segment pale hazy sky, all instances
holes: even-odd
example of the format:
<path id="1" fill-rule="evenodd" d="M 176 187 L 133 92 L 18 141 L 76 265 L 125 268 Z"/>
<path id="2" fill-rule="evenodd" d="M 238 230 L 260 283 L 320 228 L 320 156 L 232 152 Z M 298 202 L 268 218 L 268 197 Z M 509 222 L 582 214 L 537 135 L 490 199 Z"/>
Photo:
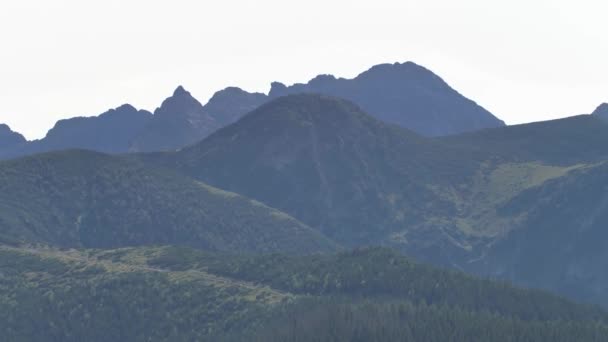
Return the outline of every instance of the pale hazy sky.
<path id="1" fill-rule="evenodd" d="M 344 77 L 353 77 L 375 64 L 411 60 L 434 71 L 460 92 L 481 104 L 509 124 L 541 120 L 590 112 L 602 102 L 608 102 L 608 2 L 599 0 L 399 0 L 334 1 L 328 0 L 223 0 L 219 1 L 167 0 L 110 0 L 98 1 L 76 0 L 0 0 L 0 120 L 30 138 L 42 137 L 59 118 L 95 115 L 126 102 L 151 111 L 181 83 L 204 103 L 215 91 L 230 85 L 239 86 L 249 91 L 267 92 L 271 81 L 281 81 L 288 84 L 305 81 L 322 72 Z"/>

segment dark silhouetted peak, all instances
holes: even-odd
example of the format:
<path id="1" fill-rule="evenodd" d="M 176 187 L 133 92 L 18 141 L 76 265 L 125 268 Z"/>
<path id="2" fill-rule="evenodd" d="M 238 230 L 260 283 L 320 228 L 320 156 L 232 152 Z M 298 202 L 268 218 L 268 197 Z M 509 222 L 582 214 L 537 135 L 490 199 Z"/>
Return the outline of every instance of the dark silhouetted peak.
<path id="1" fill-rule="evenodd" d="M 5 124 L 0 124 L 0 150 L 13 147 L 22 144 L 26 142 L 26 139 L 20 134 L 11 130 L 9 126 Z"/>
<path id="2" fill-rule="evenodd" d="M 594 111 L 592 115 L 596 115 L 604 119 L 608 119 L 608 103 L 603 103 Z"/>
<path id="3" fill-rule="evenodd" d="M 162 105 L 155 110 L 153 118 L 151 121 L 137 138 L 131 147 L 131 151 L 140 152 L 165 151 L 176 150 L 185 146 L 192 144 L 201 140 L 209 134 L 219 128 L 218 123 L 209 115 L 204 110 L 203 105 L 180 85 L 174 92 L 172 96 L 163 101 Z"/>
<path id="4" fill-rule="evenodd" d="M 216 92 L 204 107 L 204 111 L 216 120 L 221 126 L 225 126 L 236 121 L 249 112 L 252 111 L 267 101 L 268 97 L 264 94 L 260 93 L 250 93 L 239 88 L 235 87 L 228 87 L 226 89 Z"/>
<path id="5" fill-rule="evenodd" d="M 164 100 L 160 107 L 154 112 L 155 117 L 168 115 L 172 116 L 176 115 L 181 116 L 188 116 L 195 118 L 198 116 L 202 109 L 202 104 L 180 85 L 174 92 L 172 96 Z"/>
<path id="6" fill-rule="evenodd" d="M 98 116 L 86 117 L 77 117 L 58 121 L 53 128 L 49 131 L 44 139 L 36 142 L 36 148 L 39 152 L 59 149 L 78 148 L 110 153 L 123 153 L 128 151 L 132 141 L 152 118 L 152 114 L 144 110 L 138 110 L 131 105 L 125 104 L 117 108 L 106 111 Z"/>
<path id="7" fill-rule="evenodd" d="M 287 87 L 280 83 L 273 83 L 269 94 L 271 98 L 299 93 L 319 93 L 344 98 L 356 103 L 365 111 L 383 121 L 396 124 L 428 136 L 442 136 L 488 128 L 505 126 L 503 122 L 486 110 L 457 92 L 438 76 L 429 70 L 412 62 L 376 65 L 353 79 L 336 78 L 330 75 L 319 75 L 306 84 L 297 84 Z"/>
<path id="8" fill-rule="evenodd" d="M 114 109 L 114 111 L 119 112 L 136 112 L 138 111 L 136 108 L 129 104 L 124 104 Z"/>
<path id="9" fill-rule="evenodd" d="M 336 78 L 332 75 L 326 74 L 322 74 L 324 75 L 319 75 L 309 81 L 309 85 L 313 85 L 313 86 L 317 85 L 321 86 L 329 83 L 330 84 L 334 81 L 336 81 Z"/>
<path id="10" fill-rule="evenodd" d="M 269 97 L 273 98 L 284 95 L 287 91 L 288 89 L 286 85 L 280 82 L 272 82 L 271 84 L 271 88 L 269 93 Z"/>
<path id="11" fill-rule="evenodd" d="M 184 87 L 180 85 L 175 90 L 173 94 L 174 97 L 179 96 L 186 95 L 190 95 L 190 93 L 184 89 Z"/>
<path id="12" fill-rule="evenodd" d="M 246 116 L 235 125 L 244 130 L 248 130 L 255 135 L 263 134 L 271 139 L 282 136 L 285 132 L 292 129 L 297 130 L 312 125 L 324 131 L 329 136 L 337 134 L 343 129 L 347 129 L 351 124 L 359 127 L 364 125 L 361 121 L 371 125 L 379 122 L 361 111 L 359 107 L 350 101 L 326 95 L 309 93 L 300 93 L 277 98 L 261 106 Z"/>
<path id="13" fill-rule="evenodd" d="M 209 102 L 206 106 L 210 104 L 209 103 L 218 101 L 231 100 L 236 97 L 259 96 L 265 97 L 265 95 L 261 93 L 250 93 L 237 87 L 228 87 L 224 89 L 216 92 L 212 97 Z"/>
<path id="14" fill-rule="evenodd" d="M 406 63 L 383 64 L 377 65 L 362 73 L 356 77 L 356 80 L 371 82 L 387 82 L 395 85 L 407 82 L 410 83 L 415 83 L 420 87 L 431 87 L 437 89 L 451 90 L 450 86 L 438 76 L 428 69 L 413 62 L 404 62 Z"/>

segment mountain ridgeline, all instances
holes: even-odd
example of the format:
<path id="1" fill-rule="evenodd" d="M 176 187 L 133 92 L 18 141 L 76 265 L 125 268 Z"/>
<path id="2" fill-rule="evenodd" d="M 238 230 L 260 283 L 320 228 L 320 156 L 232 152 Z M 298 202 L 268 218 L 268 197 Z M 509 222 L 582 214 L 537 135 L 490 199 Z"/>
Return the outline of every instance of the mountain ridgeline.
<path id="1" fill-rule="evenodd" d="M 305 93 L 319 93 L 344 98 L 355 103 L 368 113 L 383 121 L 396 124 L 426 136 L 445 136 L 487 128 L 505 126 L 503 122 L 486 110 L 457 92 L 438 76 L 429 70 L 412 62 L 376 65 L 353 79 L 338 79 L 330 75 L 320 75 L 306 84 L 298 84 L 288 87 L 280 83 L 273 83 L 269 96 L 273 98 L 290 94 Z"/>
<path id="2" fill-rule="evenodd" d="M 37 153 L 67 149 L 87 149 L 107 153 L 173 151 L 197 143 L 218 129 L 234 122 L 266 102 L 285 95 L 306 92 L 341 97 L 352 101 L 380 120 L 404 127 L 426 136 L 440 136 L 472 131 L 484 128 L 501 126 L 505 124 L 474 102 L 462 96 L 432 72 L 411 62 L 400 64 L 384 64 L 373 67 L 352 80 L 340 79 L 326 75 L 318 76 L 306 84 L 296 84 L 290 87 L 274 81 L 268 95 L 260 93 L 250 93 L 235 87 L 229 87 L 214 94 L 204 106 L 181 86 L 155 110 L 154 114 L 125 105 L 97 116 L 62 120 L 42 139 L 22 144 L 9 146 L 0 140 L 0 160 Z"/>
<path id="3" fill-rule="evenodd" d="M 11 130 L 10 127 L 4 124 L 0 124 L 0 151 L 7 150 L 26 143 L 26 139 L 20 134 Z"/>

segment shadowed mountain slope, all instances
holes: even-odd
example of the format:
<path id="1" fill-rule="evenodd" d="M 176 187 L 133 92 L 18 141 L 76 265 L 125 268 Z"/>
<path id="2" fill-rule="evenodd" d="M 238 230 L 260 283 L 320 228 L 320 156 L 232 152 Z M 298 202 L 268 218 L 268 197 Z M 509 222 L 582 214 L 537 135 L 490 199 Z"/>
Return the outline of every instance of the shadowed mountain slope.
<path id="1" fill-rule="evenodd" d="M 444 212 L 451 210 L 449 204 L 437 197 L 427 185 L 436 182 L 462 181 L 462 176 L 474 171 L 475 165 L 451 158 L 450 150 L 416 134 L 381 122 L 365 114 L 355 105 L 347 101 L 322 95 L 293 95 L 278 99 L 261 107 L 234 124 L 219 131 L 200 143 L 174 154 L 160 156 L 166 166 L 224 189 L 246 195 L 280 209 L 334 237 L 339 236 L 353 243 L 358 241 L 367 243 L 400 227 L 411 225 L 422 219 L 421 214 L 428 209 Z"/>

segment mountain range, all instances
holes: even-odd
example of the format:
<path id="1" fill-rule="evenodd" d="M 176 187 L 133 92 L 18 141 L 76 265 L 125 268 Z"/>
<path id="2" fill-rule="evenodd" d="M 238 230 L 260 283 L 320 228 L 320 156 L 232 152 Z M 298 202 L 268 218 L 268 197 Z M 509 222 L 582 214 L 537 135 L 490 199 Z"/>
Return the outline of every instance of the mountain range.
<path id="1" fill-rule="evenodd" d="M 377 66 L 351 80 L 323 76 L 289 87 L 274 82 L 269 96 L 231 88 L 218 92 L 204 106 L 181 86 L 152 113 L 124 105 L 96 117 L 60 120 L 43 140 L 29 142 L 3 124 L 0 130 L 0 170 L 0 325 L 12 340 L 42 341 L 113 340 L 291 341 L 295 335 L 303 341 L 366 341 L 371 340 L 454 341 L 605 341 L 608 301 L 607 247 L 608 205 L 608 105 L 602 104 L 592 114 L 508 127 L 427 70 L 412 63 Z"/>
<path id="2" fill-rule="evenodd" d="M 110 153 L 172 151 L 194 144 L 218 129 L 234 122 L 250 111 L 271 100 L 284 95 L 304 92 L 325 94 L 349 99 L 381 120 L 399 125 L 426 136 L 442 136 L 492 127 L 505 126 L 503 122 L 475 103 L 461 95 L 431 71 L 411 62 L 377 65 L 351 80 L 325 75 L 318 76 L 306 84 L 296 84 L 290 87 L 274 81 L 268 95 L 260 93 L 249 93 L 235 87 L 229 87 L 214 94 L 207 104 L 203 105 L 181 86 L 155 110 L 153 115 L 145 110 L 137 110 L 128 104 L 94 117 L 83 117 L 61 120 L 47 134 L 45 138 L 35 141 L 9 145 L 0 140 L 0 158 L 6 159 L 36 153 L 72 148 L 91 149 L 99 152 Z"/>

